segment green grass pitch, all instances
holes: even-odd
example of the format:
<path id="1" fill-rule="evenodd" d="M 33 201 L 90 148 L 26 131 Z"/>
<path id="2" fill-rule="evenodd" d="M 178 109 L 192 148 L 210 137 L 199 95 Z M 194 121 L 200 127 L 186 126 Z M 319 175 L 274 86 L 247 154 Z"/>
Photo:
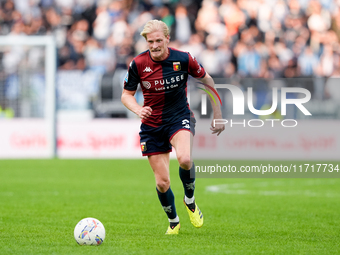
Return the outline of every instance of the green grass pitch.
<path id="1" fill-rule="evenodd" d="M 171 161 L 171 186 L 175 194 L 177 209 L 181 222 L 181 228 L 179 236 L 168 236 L 164 234 L 168 225 L 167 218 L 160 205 L 156 194 L 153 174 L 146 160 L 54 160 L 0 160 L 0 254 L 205 254 L 340 254 L 340 178 L 326 179 L 226 179 L 196 179 L 196 198 L 205 218 L 204 226 L 200 229 L 195 229 L 190 223 L 182 201 L 183 191 L 178 175 L 178 167 L 176 161 Z M 78 246 L 73 237 L 73 231 L 77 222 L 84 217 L 95 217 L 103 223 L 106 229 L 106 238 L 102 246 Z M 238 161 L 232 161 L 234 165 L 242 163 Z"/>

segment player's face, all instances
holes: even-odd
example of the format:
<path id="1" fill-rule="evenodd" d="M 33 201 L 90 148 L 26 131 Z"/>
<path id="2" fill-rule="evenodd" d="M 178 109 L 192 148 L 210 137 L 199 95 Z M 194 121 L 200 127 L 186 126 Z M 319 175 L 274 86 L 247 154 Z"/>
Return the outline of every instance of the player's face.
<path id="1" fill-rule="evenodd" d="M 167 58 L 168 54 L 168 50 L 167 46 L 169 42 L 170 36 L 165 37 L 162 31 L 156 31 L 151 33 L 147 34 L 147 40 L 148 48 L 149 48 L 152 59 L 153 59 L 157 61 L 161 61 Z"/>

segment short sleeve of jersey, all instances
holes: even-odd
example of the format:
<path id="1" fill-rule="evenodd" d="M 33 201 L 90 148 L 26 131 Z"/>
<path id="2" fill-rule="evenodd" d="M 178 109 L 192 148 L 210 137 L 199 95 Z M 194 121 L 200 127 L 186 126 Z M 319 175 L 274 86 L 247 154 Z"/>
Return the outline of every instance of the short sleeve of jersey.
<path id="1" fill-rule="evenodd" d="M 188 73 L 195 78 L 202 78 L 204 77 L 206 73 L 202 65 L 189 53 L 188 52 L 189 58 Z"/>
<path id="2" fill-rule="evenodd" d="M 140 82 L 140 77 L 139 79 L 137 67 L 135 61 L 133 60 L 130 65 L 128 71 L 124 80 L 124 89 L 131 91 L 133 91 L 137 90 L 137 87 Z"/>

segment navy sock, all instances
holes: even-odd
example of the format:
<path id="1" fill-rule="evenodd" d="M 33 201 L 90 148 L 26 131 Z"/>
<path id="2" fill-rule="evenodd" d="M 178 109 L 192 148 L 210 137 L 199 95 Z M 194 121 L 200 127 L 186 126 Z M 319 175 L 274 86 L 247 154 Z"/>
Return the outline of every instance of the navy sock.
<path id="1" fill-rule="evenodd" d="M 170 187 L 169 188 L 165 193 L 162 193 L 156 188 L 158 196 L 158 197 L 163 208 L 169 219 L 173 219 L 176 218 L 177 214 L 176 212 L 175 201 L 174 195 Z"/>
<path id="2" fill-rule="evenodd" d="M 191 198 L 194 196 L 195 184 L 195 166 L 193 162 L 192 168 L 190 170 L 186 170 L 180 167 L 179 168 L 179 175 L 184 187 L 185 195 L 186 197 Z"/>

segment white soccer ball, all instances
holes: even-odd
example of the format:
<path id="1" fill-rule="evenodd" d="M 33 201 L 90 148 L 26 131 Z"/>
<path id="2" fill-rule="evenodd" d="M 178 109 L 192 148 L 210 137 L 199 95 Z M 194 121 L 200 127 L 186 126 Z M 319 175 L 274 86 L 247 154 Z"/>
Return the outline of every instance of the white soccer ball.
<path id="1" fill-rule="evenodd" d="M 74 237 L 76 241 L 79 245 L 99 245 L 104 241 L 105 237 L 105 229 L 103 224 L 98 220 L 94 218 L 84 218 L 75 226 L 74 233 Z"/>

